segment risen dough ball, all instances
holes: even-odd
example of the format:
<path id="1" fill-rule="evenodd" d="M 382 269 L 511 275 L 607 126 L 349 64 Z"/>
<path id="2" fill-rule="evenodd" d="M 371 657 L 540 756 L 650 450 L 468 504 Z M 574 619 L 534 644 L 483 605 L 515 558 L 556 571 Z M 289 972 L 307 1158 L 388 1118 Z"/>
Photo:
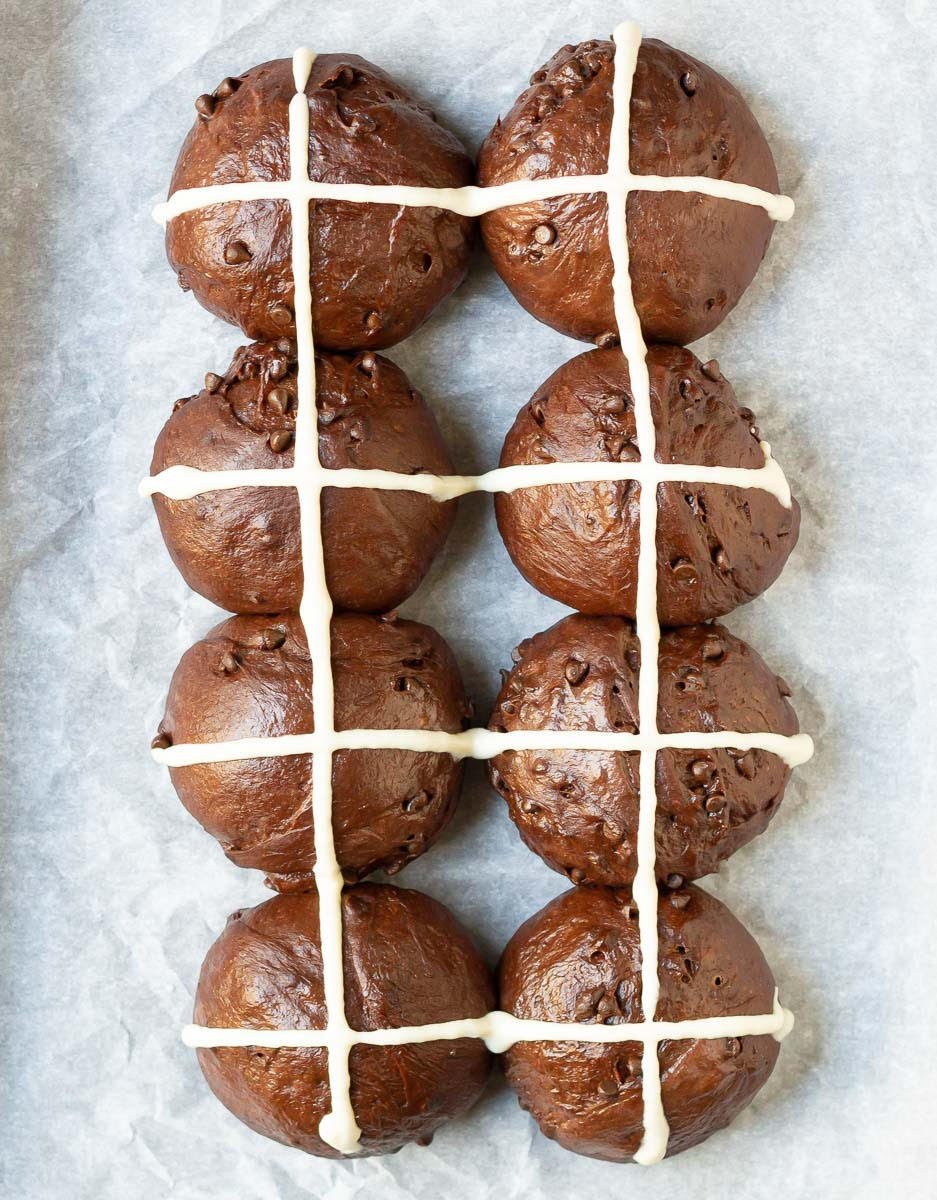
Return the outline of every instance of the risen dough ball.
<path id="1" fill-rule="evenodd" d="M 189 586 L 223 608 L 240 613 L 269 613 L 298 607 L 302 591 L 298 500 L 294 488 L 244 488 L 209 492 L 179 502 L 157 494 L 153 499 L 167 549 Z M 293 342 L 282 340 L 241 347 L 224 376 L 210 375 L 202 392 L 178 403 L 156 441 L 151 472 L 179 464 L 210 470 L 293 467 L 296 393 L 296 351 Z M 416 492 L 326 488 L 322 493 L 323 535 L 327 584 L 337 610 L 388 611 L 404 601 L 418 586 L 447 536 L 455 514 L 455 501 L 442 504 Z M 451 461 L 431 410 L 400 369 L 387 359 L 367 353 L 354 356 L 318 354 L 316 360 L 319 455 L 323 466 L 385 469 L 407 474 L 452 472 Z"/>
<path id="2" fill-rule="evenodd" d="M 310 206 L 310 274 L 313 326 L 318 344 L 331 349 L 386 348 L 413 333 L 464 278 L 471 248 L 473 222 L 440 209 L 317 199 Z M 458 187 L 472 182 L 472 162 L 460 142 L 382 70 L 354 55 L 323 54 L 316 57 L 306 91 L 310 106 L 309 176 L 317 182 Z M 250 338 L 272 338 L 295 333 L 290 216 L 286 200 L 225 202 L 178 216 L 167 226 L 167 254 L 181 285 L 217 316 L 240 326 Z M 169 191 L 218 184 L 289 179 L 288 105 L 295 91 L 290 60 L 282 59 L 265 63 L 222 83 L 213 96 L 199 97 L 199 115 L 180 152 Z"/>
<path id="3" fill-rule="evenodd" d="M 628 196 L 627 214 L 631 283 L 646 339 L 686 344 L 712 331 L 733 308 L 757 272 L 774 226 L 762 207 L 691 193 L 638 191 Z M 630 167 L 634 174 L 696 175 L 748 184 L 776 194 L 778 181 L 772 155 L 761 129 L 740 94 L 710 67 L 660 42 L 647 39 L 641 44 L 631 103 Z M 485 243 L 497 270 L 521 304 L 537 318 L 571 336 L 593 341 L 617 334 L 613 308 L 605 196 L 594 193 L 516 205 L 487 214 L 480 221 Z M 489 135 L 479 155 L 479 181 L 486 185 L 568 175 L 602 174 L 606 170 L 612 114 L 613 43 L 592 41 L 563 48 L 531 78 L 531 85 Z"/>
<path id="4" fill-rule="evenodd" d="M 524 1018 L 614 1025 L 642 1020 L 637 912 L 629 890 L 582 887 L 563 894 L 525 923 L 510 941 L 499 968 L 502 1008 Z M 637 1043 L 532 1042 L 516 1044 L 505 1056 L 505 1076 L 543 1132 L 565 1148 L 592 1157 L 618 1162 L 630 1160 L 641 1144 L 643 1124 L 641 1044 Z M 715 1016 L 771 1013 L 774 999 L 774 978 L 756 942 L 728 909 L 700 889 L 690 885 L 663 898 L 659 911 L 661 993 L 656 1016 L 661 1021 L 679 1021 Z M 756 1036 L 664 1041 L 659 1045 L 663 1107 L 670 1129 L 668 1156 L 698 1144 L 726 1125 L 746 1106 L 772 1073 L 779 1045 L 770 1034 Z"/>
<path id="5" fill-rule="evenodd" d="M 667 483 L 658 487 L 658 616 L 663 625 L 685 625 L 722 615 L 759 595 L 778 577 L 797 539 L 800 513 L 796 501 L 789 510 L 767 491 L 716 484 Z M 635 616 L 640 484 L 627 480 L 524 488 L 495 497 L 498 525 L 509 553 L 522 574 L 540 591 L 584 613 Z M 504 442 L 500 465 L 632 461 L 638 460 L 635 417 L 628 368 L 621 352 L 613 348 L 585 352 L 557 369 L 519 413 Z M 739 407 L 732 388 L 713 361 L 704 365 L 687 349 L 654 345 L 648 356 L 658 462 L 750 468 L 762 467 L 764 458 L 750 410 Z"/>
<path id="6" fill-rule="evenodd" d="M 563 750 L 504 752 L 491 761 L 490 774 L 527 846 L 575 882 L 630 884 L 634 879 L 640 790 L 637 753 Z M 490 727 L 497 730 L 547 729 L 637 733 L 640 650 L 633 625 L 623 618 L 573 615 L 519 645 L 492 714 Z M 656 869 L 660 880 L 693 879 L 717 870 L 719 864 L 765 829 L 781 801 L 790 772 L 782 759 L 766 751 L 667 749 L 657 753 Z M 663 733 L 730 731 L 790 735 L 798 731 L 797 719 L 786 697 L 790 691 L 751 648 L 719 625 L 698 625 L 666 631 L 660 643 L 658 727 Z"/>
<path id="7" fill-rule="evenodd" d="M 466 932 L 441 904 L 418 892 L 385 885 L 360 884 L 345 891 L 342 904 L 346 1019 L 359 1030 L 417 1025 L 480 1016 L 494 1007 L 495 996 L 488 971 Z M 195 1022 L 213 1027 L 324 1028 L 325 1020 L 317 893 L 275 897 L 258 907 L 233 914 L 203 963 L 195 1004 Z M 480 1039 L 461 1039 L 395 1047 L 355 1046 L 350 1054 L 351 1100 L 361 1133 L 361 1155 L 389 1153 L 412 1141 L 426 1146 L 439 1126 L 468 1110 L 479 1097 L 489 1074 L 490 1056 Z M 325 1049 L 267 1049 L 256 1047 L 199 1049 L 199 1061 L 208 1084 L 221 1102 L 250 1128 L 283 1143 L 323 1157 L 341 1157 L 318 1136 L 319 1123 L 331 1106 Z"/>
<path id="8" fill-rule="evenodd" d="M 214 742 L 312 732 L 312 671 L 305 634 L 295 614 L 272 617 L 240 616 L 227 619 L 185 653 L 173 677 L 156 744 Z M 406 620 L 386 620 L 363 614 L 341 614 L 332 621 L 332 663 L 335 694 L 335 728 L 461 730 L 471 714 L 457 665 L 445 641 L 430 627 Z M 172 781 L 183 803 L 237 865 L 266 871 L 268 883 L 280 891 L 312 887 L 315 859 L 312 814 L 312 762 L 308 754 L 171 768 Z M 462 767 L 447 754 L 387 750 L 340 750 L 333 755 L 333 825 L 337 857 L 347 879 L 356 880 L 376 869 L 394 872 L 426 850 L 444 829 L 457 803 Z"/>

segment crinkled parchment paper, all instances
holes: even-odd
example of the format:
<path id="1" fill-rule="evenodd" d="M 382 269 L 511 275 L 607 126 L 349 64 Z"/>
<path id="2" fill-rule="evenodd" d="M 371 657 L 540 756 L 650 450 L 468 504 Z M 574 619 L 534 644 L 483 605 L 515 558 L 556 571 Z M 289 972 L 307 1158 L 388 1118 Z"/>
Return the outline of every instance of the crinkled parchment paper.
<path id="1" fill-rule="evenodd" d="M 3 789 L 0 1193 L 16 1200 L 381 1196 L 381 1200 L 558 1196 L 931 1197 L 934 958 L 934 505 L 935 154 L 925 135 L 937 87 L 934 7 L 923 0 L 772 4 L 758 0 L 560 3 L 319 3 L 7 0 L 0 13 L 3 423 Z M 146 751 L 176 659 L 219 615 L 186 588 L 166 557 L 150 507 L 134 493 L 173 398 L 194 391 L 206 369 L 222 370 L 241 338 L 178 290 L 148 210 L 163 194 L 196 97 L 226 75 L 304 44 L 360 52 L 409 84 L 474 148 L 539 64 L 563 43 L 602 35 L 624 16 L 722 70 L 746 94 L 767 132 L 798 215 L 777 232 L 765 266 L 736 313 L 698 349 L 717 358 L 784 463 L 805 511 L 800 545 L 778 585 L 727 622 L 792 683 L 802 726 L 818 739 L 816 760 L 798 772 L 773 827 L 708 883 L 759 937 L 798 1021 L 771 1082 L 729 1132 L 651 1171 L 578 1159 L 543 1138 L 498 1079 L 468 1118 L 442 1131 L 430 1147 L 345 1165 L 318 1161 L 253 1135 L 215 1102 L 177 1031 L 189 1017 L 201 958 L 231 910 L 265 897 L 259 876 L 236 870 L 186 814 Z M 468 283 L 416 337 L 391 352 L 433 403 L 463 471 L 491 467 L 514 413 L 552 369 L 582 349 L 526 316 L 479 255 Z M 446 551 L 404 612 L 434 624 L 454 645 L 483 717 L 514 643 L 563 615 L 519 578 L 498 539 L 488 498 L 468 499 Z M 399 878 L 448 902 L 493 960 L 518 924 L 565 885 L 526 849 L 474 766 L 458 817 L 441 844 Z"/>

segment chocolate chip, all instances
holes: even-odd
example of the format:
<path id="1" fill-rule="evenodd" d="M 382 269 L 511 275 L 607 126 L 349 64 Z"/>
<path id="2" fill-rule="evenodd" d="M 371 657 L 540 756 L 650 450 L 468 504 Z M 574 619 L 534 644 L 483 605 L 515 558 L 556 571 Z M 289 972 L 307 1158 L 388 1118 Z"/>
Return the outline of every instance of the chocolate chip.
<path id="1" fill-rule="evenodd" d="M 234 674 L 238 669 L 240 664 L 236 655 L 232 652 L 228 651 L 223 656 L 220 663 L 220 667 L 223 673 L 228 674 Z"/>
<path id="2" fill-rule="evenodd" d="M 374 369 L 375 365 L 375 356 L 370 353 L 364 353 L 361 357 L 358 363 L 358 368 L 365 374 L 370 376 Z"/>
<path id="3" fill-rule="evenodd" d="M 724 570 L 728 568 L 728 560 L 724 547 L 716 546 L 712 553 L 712 559 L 714 563 L 720 570 Z"/>
<path id="4" fill-rule="evenodd" d="M 414 812 L 420 812 L 426 808 L 431 799 L 430 795 L 426 790 L 422 790 L 404 801 L 402 806 L 404 811 L 409 813 Z"/>
<path id="5" fill-rule="evenodd" d="M 288 372 L 288 364 L 285 360 L 279 359 L 273 359 L 268 366 L 268 375 L 271 380 L 278 381 L 284 377 Z"/>
<path id="6" fill-rule="evenodd" d="M 213 372 L 208 372 L 205 376 L 204 382 L 206 390 L 211 393 L 217 392 L 217 391 L 224 381 L 223 377 Z"/>
<path id="7" fill-rule="evenodd" d="M 684 878 L 681 874 L 673 873 L 666 876 L 666 886 L 671 889 L 677 889 L 683 886 Z"/>
<path id="8" fill-rule="evenodd" d="M 783 697 L 792 697 L 792 690 L 789 684 L 780 676 L 776 676 L 776 682 L 780 692 Z"/>
<path id="9" fill-rule="evenodd" d="M 555 462 L 554 457 L 546 447 L 542 438 L 536 438 L 532 444 L 532 450 L 542 462 Z M 585 519 L 587 524 L 593 524 L 595 519 L 588 516 Z"/>
<path id="10" fill-rule="evenodd" d="M 293 314 L 290 308 L 284 304 L 276 304 L 270 308 L 269 313 L 270 318 L 278 325 L 287 325 L 293 322 Z"/>
<path id="11" fill-rule="evenodd" d="M 278 626 L 273 626 L 263 632 L 261 639 L 262 648 L 266 650 L 273 650 L 278 649 L 285 643 L 287 635 L 285 628 Z"/>
<path id="12" fill-rule="evenodd" d="M 270 433 L 268 440 L 268 444 L 273 452 L 278 454 L 284 452 L 292 445 L 294 436 L 293 432 L 289 430 L 277 430 Z"/>
<path id="13" fill-rule="evenodd" d="M 699 84 L 698 76 L 695 71 L 689 70 L 680 77 L 680 85 L 687 96 L 693 96 L 697 91 Z"/>
<path id="14" fill-rule="evenodd" d="M 365 327 L 370 331 L 374 332 L 382 328 L 383 322 L 380 316 L 376 311 L 369 312 L 365 319 Z"/>
<path id="15" fill-rule="evenodd" d="M 670 895 L 669 900 L 671 907 L 679 910 L 683 910 L 688 906 L 690 899 L 689 893 L 683 892 L 675 892 Z"/>
<path id="16" fill-rule="evenodd" d="M 720 792 L 715 792 L 706 799 L 704 806 L 706 812 L 715 815 L 723 811 L 725 807 L 726 799 L 725 795 Z"/>
<path id="17" fill-rule="evenodd" d="M 545 223 L 536 227 L 533 232 L 533 239 L 540 245 L 548 245 L 553 243 L 557 237 L 555 228 L 551 224 Z"/>
<path id="18" fill-rule="evenodd" d="M 172 744 L 172 739 L 165 731 L 161 731 L 151 740 L 151 748 L 160 750 L 169 748 Z"/>
<path id="19" fill-rule="evenodd" d="M 277 350 L 284 354 L 288 355 L 289 357 L 294 358 L 297 351 L 296 343 L 290 339 L 286 338 L 277 341 L 276 346 Z"/>
<path id="20" fill-rule="evenodd" d="M 201 118 L 206 119 L 210 118 L 214 112 L 216 103 L 214 97 L 208 94 L 202 94 L 195 100 L 195 107 L 197 112 Z"/>
<path id="21" fill-rule="evenodd" d="M 569 870 L 569 877 L 572 882 L 576 884 L 580 884 L 584 882 L 585 878 L 585 873 L 579 868 L 573 868 Z"/>
<path id="22" fill-rule="evenodd" d="M 738 773 L 748 780 L 752 780 L 755 775 L 755 764 L 754 755 L 750 751 L 735 760 L 735 766 Z"/>
<path id="23" fill-rule="evenodd" d="M 702 373 L 709 379 L 713 381 L 718 381 L 722 378 L 718 360 L 712 359 L 702 365 Z"/>
<path id="24" fill-rule="evenodd" d="M 725 1044 L 725 1051 L 729 1057 L 736 1057 L 741 1053 L 742 1044 L 739 1038 L 727 1038 Z"/>
<path id="25" fill-rule="evenodd" d="M 621 1015 L 615 997 L 607 993 L 599 1002 L 596 1013 L 600 1021 L 607 1024 L 612 1024 L 616 1022 L 612 1018 Z"/>
<path id="26" fill-rule="evenodd" d="M 217 98 L 226 99 L 230 97 L 233 93 L 237 91 L 241 84 L 241 80 L 234 77 L 225 77 L 217 87 L 214 94 Z"/>
<path id="27" fill-rule="evenodd" d="M 670 565 L 674 576 L 680 583 L 691 584 L 698 582 L 698 575 L 692 563 L 685 559 L 678 559 Z"/>
<path id="28" fill-rule="evenodd" d="M 617 1095 L 619 1090 L 617 1082 L 613 1080 L 606 1080 L 602 1079 L 598 1085 L 599 1091 L 606 1096 L 610 1096 Z"/>
<path id="29" fill-rule="evenodd" d="M 281 415 L 286 413 L 290 407 L 291 395 L 284 387 L 275 387 L 269 392 L 266 399 L 269 406 Z"/>
<path id="30" fill-rule="evenodd" d="M 596 346 L 600 348 L 610 348 L 618 345 L 619 341 L 618 335 L 611 331 L 600 333 L 594 340 Z"/>
<path id="31" fill-rule="evenodd" d="M 564 674 L 567 681 L 573 686 L 575 686 L 583 682 L 589 671 L 589 664 L 574 658 L 570 658 L 567 662 L 564 669 Z"/>
<path id="32" fill-rule="evenodd" d="M 724 657 L 726 650 L 726 646 L 724 642 L 716 636 L 710 636 L 705 639 L 702 646 L 701 651 L 703 659 L 709 661 L 717 661 Z"/>
<path id="33" fill-rule="evenodd" d="M 242 264 L 251 261 L 252 254 L 247 245 L 243 241 L 235 240 L 226 244 L 223 255 L 224 260 L 227 264 L 232 265 Z"/>
<path id="34" fill-rule="evenodd" d="M 694 779 L 701 780 L 709 777 L 712 773 L 712 764 L 706 760 L 700 759 L 690 763 L 690 773 Z"/>
<path id="35" fill-rule="evenodd" d="M 574 1009 L 573 1015 L 575 1020 L 579 1021 L 583 1021 L 594 1015 L 594 1001 L 591 993 L 585 996 L 580 997 Z"/>

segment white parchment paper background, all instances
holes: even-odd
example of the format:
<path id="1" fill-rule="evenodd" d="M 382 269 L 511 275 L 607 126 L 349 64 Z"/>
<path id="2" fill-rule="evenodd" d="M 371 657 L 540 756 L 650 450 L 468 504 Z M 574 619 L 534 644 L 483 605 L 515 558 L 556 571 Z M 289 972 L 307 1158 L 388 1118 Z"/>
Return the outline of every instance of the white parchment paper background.
<path id="1" fill-rule="evenodd" d="M 934 182 L 935 9 L 925 0 L 774 4 L 743 0 L 540 3 L 372 3 L 5 1 L 0 16 L 2 143 L 0 296 L 3 428 L 3 787 L 0 1192 L 12 1198 L 353 1198 L 661 1196 L 932 1197 L 934 1039 L 934 640 L 935 544 Z M 759 937 L 799 1022 L 766 1089 L 730 1131 L 651 1171 L 578 1159 L 542 1138 L 499 1080 L 469 1117 L 439 1134 L 431 1147 L 343 1166 L 314 1160 L 251 1134 L 213 1100 L 177 1030 L 189 1017 L 201 957 L 233 908 L 265 898 L 259 877 L 234 869 L 185 813 L 146 751 L 176 659 L 219 615 L 185 588 L 166 556 L 150 509 L 134 492 L 174 398 L 194 391 L 206 369 L 223 370 L 240 338 L 177 289 L 148 209 L 163 193 L 196 96 L 225 76 L 301 45 L 362 53 L 413 87 L 474 148 L 543 60 L 563 43 L 607 34 L 625 16 L 719 68 L 744 91 L 767 131 L 798 216 L 777 232 L 766 265 L 737 312 L 699 349 L 716 356 L 776 449 L 805 508 L 800 546 L 778 585 L 728 622 L 792 682 L 802 725 L 819 740 L 816 761 L 800 771 L 771 830 L 708 883 Z M 528 318 L 480 256 L 466 286 L 414 339 L 390 352 L 433 402 L 463 471 L 491 467 L 515 411 L 550 372 L 582 348 Z M 520 580 L 498 540 L 488 500 L 468 500 L 446 552 L 404 612 L 434 624 L 454 645 L 483 717 L 514 643 L 563 614 Z M 525 849 L 476 766 L 452 831 L 399 879 L 442 898 L 473 931 L 492 961 L 518 924 L 565 885 Z"/>

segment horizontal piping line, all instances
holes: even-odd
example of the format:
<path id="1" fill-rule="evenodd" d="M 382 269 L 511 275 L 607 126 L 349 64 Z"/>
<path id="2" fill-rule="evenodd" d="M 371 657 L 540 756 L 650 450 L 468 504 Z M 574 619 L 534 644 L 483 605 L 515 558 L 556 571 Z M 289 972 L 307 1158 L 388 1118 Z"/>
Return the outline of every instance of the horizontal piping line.
<path id="1" fill-rule="evenodd" d="M 772 193 L 744 183 L 701 176 L 629 175 L 629 191 L 700 193 L 716 198 L 763 207 L 771 219 L 781 222 L 790 221 L 795 209 L 794 201 L 786 195 Z"/>
<path id="2" fill-rule="evenodd" d="M 668 749 L 709 750 L 713 749 L 762 750 L 778 755 L 790 768 L 807 762 L 813 754 L 813 742 L 806 734 L 742 733 L 737 731 L 658 733 L 643 737 L 639 734 L 597 731 L 524 730 L 502 733 L 480 728 L 454 734 L 432 730 L 356 729 L 321 735 L 313 733 L 238 739 L 223 742 L 185 743 L 151 750 L 154 760 L 167 766 L 178 767 L 261 758 L 274 758 L 313 753 L 331 753 L 341 750 L 382 749 L 449 754 L 455 758 L 489 759 L 508 750 L 569 750 L 619 752 L 658 751 Z"/>
<path id="3" fill-rule="evenodd" d="M 179 189 L 152 210 L 154 219 L 162 225 L 180 215 L 218 204 L 270 200 L 297 202 L 316 199 L 410 207 L 438 207 L 464 217 L 479 217 L 500 208 L 534 203 L 567 195 L 599 194 L 608 192 L 608 173 L 521 180 L 485 187 L 469 185 L 456 189 L 401 185 L 343 184 L 314 181 L 252 181 Z M 764 208 L 772 220 L 787 221 L 794 213 L 794 204 L 790 197 L 772 193 L 744 183 L 701 176 L 629 175 L 625 177 L 625 192 L 692 192 Z"/>
<path id="4" fill-rule="evenodd" d="M 613 1025 L 529 1020 L 496 1010 L 481 1017 L 415 1026 L 351 1032 L 345 1040 L 355 1044 L 393 1046 L 472 1037 L 483 1039 L 495 1053 L 503 1052 L 519 1041 L 575 1041 L 600 1044 L 631 1042 L 654 1044 L 664 1040 L 712 1039 L 767 1035 L 782 1039 L 793 1026 L 793 1015 L 780 1005 L 776 993 L 772 1013 L 699 1018 L 676 1022 L 658 1021 L 627 1023 Z M 328 1047 L 333 1039 L 326 1029 L 296 1029 L 268 1030 L 212 1027 L 190 1024 L 183 1029 L 182 1037 L 186 1046 L 200 1048 L 233 1047 L 299 1048 Z"/>
<path id="5" fill-rule="evenodd" d="M 654 483 L 676 482 L 750 488 L 769 492 L 787 509 L 792 504 L 789 484 L 766 442 L 761 444 L 766 457 L 763 467 L 749 468 L 634 462 L 583 462 L 515 465 L 472 476 L 442 476 L 425 473 L 411 474 L 367 468 L 320 468 L 319 477 L 323 487 L 361 488 L 410 491 L 432 496 L 442 502 L 473 493 L 509 493 L 526 488 L 624 480 Z M 207 471 L 177 464 L 143 480 L 138 487 L 142 496 L 161 494 L 173 500 L 185 500 L 207 492 L 245 487 L 296 487 L 296 468 L 255 468 L 240 470 Z M 537 473 L 535 482 L 528 482 L 530 474 Z"/>

